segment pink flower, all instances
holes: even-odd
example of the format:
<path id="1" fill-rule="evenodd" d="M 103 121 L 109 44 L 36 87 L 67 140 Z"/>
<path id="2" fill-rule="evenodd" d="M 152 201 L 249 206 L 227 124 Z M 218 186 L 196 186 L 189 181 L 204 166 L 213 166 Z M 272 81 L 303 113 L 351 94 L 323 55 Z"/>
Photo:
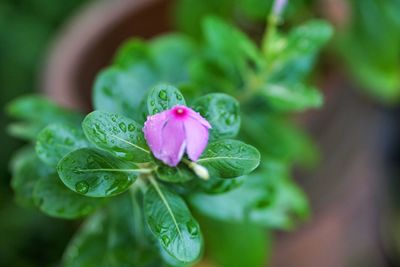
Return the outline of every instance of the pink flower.
<path id="1" fill-rule="evenodd" d="M 203 118 L 200 114 L 185 106 L 178 105 L 170 109 L 148 117 L 143 129 L 145 138 L 154 156 L 162 161 L 166 164 L 173 167 L 179 163 L 185 152 L 192 161 L 198 160 L 207 145 L 209 136 L 209 130 L 211 126 L 207 120 Z"/>

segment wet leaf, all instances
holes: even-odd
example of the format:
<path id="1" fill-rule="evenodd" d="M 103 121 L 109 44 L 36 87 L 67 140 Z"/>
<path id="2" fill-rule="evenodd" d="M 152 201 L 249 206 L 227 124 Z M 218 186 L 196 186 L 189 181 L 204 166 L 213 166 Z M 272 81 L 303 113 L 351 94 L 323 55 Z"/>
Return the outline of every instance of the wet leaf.
<path id="1" fill-rule="evenodd" d="M 260 154 L 256 148 L 236 140 L 225 139 L 218 141 L 209 144 L 205 151 L 197 162 L 207 168 L 210 174 L 210 177 L 223 178 L 235 178 L 249 173 L 255 169 L 260 163 Z"/>
<path id="2" fill-rule="evenodd" d="M 212 126 L 211 130 L 211 134 L 214 139 L 229 138 L 236 136 L 240 128 L 241 121 L 240 117 L 240 113 L 239 102 L 231 96 L 225 94 L 217 93 L 213 93 L 201 97 L 195 100 L 195 101 L 192 105 L 196 111 L 197 111 L 205 118 L 209 121 Z"/>
<path id="3" fill-rule="evenodd" d="M 182 263 L 190 263 L 196 261 L 200 256 L 202 248 L 202 238 L 199 225 L 192 216 L 184 200 L 178 195 L 161 186 L 154 186 L 149 187 L 144 196 L 144 212 L 147 223 L 152 233 L 169 256 Z"/>
<path id="4" fill-rule="evenodd" d="M 94 144 L 100 148 L 109 152 L 119 158 L 137 163 L 148 162 L 152 160 L 149 149 L 146 144 L 142 130 L 142 126 L 133 120 L 117 114 L 99 111 L 95 111 L 87 115 L 82 124 L 82 127 L 88 139 Z"/>
<path id="5" fill-rule="evenodd" d="M 63 183 L 72 190 L 82 195 L 93 197 L 107 197 L 119 194 L 127 190 L 132 183 L 136 180 L 138 169 L 134 164 L 129 165 L 107 153 L 96 149 L 82 148 L 83 149 L 76 150 L 68 154 L 61 160 L 57 166 L 57 170 Z"/>
<path id="6" fill-rule="evenodd" d="M 56 166 L 59 161 L 68 153 L 79 148 L 89 147 L 90 145 L 81 129 L 71 126 L 64 124 L 51 124 L 42 130 L 39 134 L 37 138 L 36 147 L 36 152 L 40 159 L 47 164 L 51 166 Z"/>
<path id="7" fill-rule="evenodd" d="M 187 105 L 183 96 L 177 88 L 173 86 L 165 84 L 161 84 L 152 88 L 147 99 L 147 106 L 149 115 L 153 115 L 162 111 L 170 109 L 177 105 Z"/>

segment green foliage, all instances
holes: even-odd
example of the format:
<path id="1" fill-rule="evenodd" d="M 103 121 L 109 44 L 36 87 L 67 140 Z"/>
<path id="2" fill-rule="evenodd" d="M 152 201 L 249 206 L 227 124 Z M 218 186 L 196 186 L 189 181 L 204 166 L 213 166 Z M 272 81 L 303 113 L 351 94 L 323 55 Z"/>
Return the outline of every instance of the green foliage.
<path id="1" fill-rule="evenodd" d="M 223 64 L 227 66 L 232 64 L 236 65 L 240 68 L 244 67 L 245 61 L 247 59 L 251 60 L 253 64 L 261 63 L 261 58 L 258 50 L 255 44 L 242 32 L 221 20 L 213 17 L 207 17 L 203 23 L 203 31 L 205 40 L 210 49 L 218 53 L 223 53 L 224 57 L 219 57 Z"/>
<path id="2" fill-rule="evenodd" d="M 162 247 L 172 258 L 182 263 L 190 263 L 196 261 L 200 255 L 202 247 L 202 238 L 199 225 L 190 212 L 183 199 L 178 195 L 163 187 L 156 186 L 148 189 L 144 195 L 144 212 L 146 221 L 151 231 Z"/>
<path id="3" fill-rule="evenodd" d="M 167 85 L 157 85 L 150 91 L 147 100 L 148 115 L 153 115 L 162 111 L 167 110 L 177 105 L 186 105 L 183 95 L 179 91 L 176 87 L 171 86 Z"/>
<path id="4" fill-rule="evenodd" d="M 284 112 L 302 111 L 311 108 L 319 108 L 323 102 L 323 98 L 320 92 L 313 87 L 306 84 L 306 78 L 314 65 L 316 57 L 321 48 L 332 36 L 332 27 L 325 22 L 317 20 L 306 23 L 288 33 L 281 33 L 273 29 L 263 39 L 263 50 L 258 49 L 250 39 L 243 33 L 219 19 L 215 18 L 209 18 L 203 22 L 203 30 L 205 37 L 206 48 L 203 55 L 191 64 L 191 77 L 199 87 L 212 91 L 217 88 L 236 97 L 244 107 L 253 106 L 256 97 L 264 105 L 273 111 Z"/>
<path id="5" fill-rule="evenodd" d="M 212 93 L 199 98 L 197 98 L 193 104 L 195 110 L 199 112 L 203 117 L 207 119 L 212 126 L 211 133 L 211 137 L 215 139 L 229 138 L 235 137 L 238 133 L 240 128 L 241 119 L 240 121 L 240 106 L 238 101 L 234 98 L 228 95 L 219 93 Z"/>
<path id="6" fill-rule="evenodd" d="M 194 184 L 193 186 L 202 190 L 198 190 L 200 191 L 209 194 L 221 194 L 232 190 L 241 186 L 246 178 L 246 176 L 241 176 L 241 177 L 229 179 L 225 179 L 221 178 L 213 177 L 206 181 L 202 181 L 200 182 L 196 180 L 195 179 Z"/>
<path id="7" fill-rule="evenodd" d="M 285 34 L 272 29 L 263 40 L 260 48 L 244 33 L 217 17 L 208 17 L 202 25 L 204 39 L 198 43 L 186 36 L 176 34 L 166 35 L 147 42 L 137 39 L 128 40 L 117 53 L 112 65 L 98 74 L 93 89 L 93 102 L 95 110 L 84 118 L 39 98 L 29 98 L 11 105 L 8 112 L 24 122 L 16 129 L 20 134 L 30 137 L 36 144 L 36 155 L 32 149 L 20 154 L 12 164 L 15 177 L 12 184 L 19 198 L 51 216 L 71 219 L 94 213 L 83 225 L 67 249 L 63 261 L 65 266 L 190 266 L 200 259 L 204 250 L 202 221 L 216 261 L 223 266 L 261 266 L 267 257 L 263 246 L 269 246 L 262 229 L 289 229 L 308 216 L 307 201 L 299 188 L 292 182 L 289 173 L 295 162 L 308 163 L 315 158 L 315 150 L 309 139 L 289 123 L 286 113 L 318 107 L 323 103 L 320 92 L 308 85 L 306 79 L 314 64 L 317 53 L 331 35 L 330 26 L 320 21 L 313 21 Z M 177 167 L 167 166 L 153 157 L 144 138 L 142 128 L 145 118 L 177 105 L 188 105 L 197 111 L 211 123 L 210 142 L 196 164 L 184 158 Z M 189 208 L 187 202 L 203 217 L 199 224 Z M 246 250 L 240 246 L 244 237 L 248 238 Z M 225 243 L 219 250 L 215 244 L 219 239 Z M 244 257 L 227 256 L 231 250 Z M 254 2 L 243 1 L 250 9 Z M 230 139 L 237 137 L 252 144 Z"/>
<path id="8" fill-rule="evenodd" d="M 273 163 L 268 166 L 264 166 L 258 173 L 250 175 L 244 180 L 244 184 L 238 188 L 223 194 L 217 195 L 213 195 L 202 193 L 193 194 L 190 199 L 191 204 L 195 207 L 198 212 L 215 219 L 227 222 L 234 222 L 238 223 L 247 222 L 258 225 L 275 229 L 291 229 L 294 225 L 293 217 L 303 218 L 307 218 L 308 214 L 308 206 L 306 198 L 303 194 L 288 178 L 287 169 L 279 163 Z"/>
<path id="9" fill-rule="evenodd" d="M 251 172 L 259 165 L 260 159 L 260 154 L 257 149 L 251 146 L 235 140 L 226 139 L 210 143 L 200 158 L 197 162 L 206 167 L 212 177 L 225 178 L 233 178 L 247 174 Z"/>
<path id="10" fill-rule="evenodd" d="M 210 255 L 218 265 L 216 266 L 227 267 L 260 266 L 264 266 L 269 258 L 269 253 L 271 245 L 271 237 L 262 227 L 247 223 L 236 224 L 238 223 L 216 221 L 205 217 L 200 219 L 204 229 L 205 242 L 209 246 L 205 253 Z M 245 247 L 242 243 L 245 242 Z"/>
<path id="11" fill-rule="evenodd" d="M 399 57 L 400 51 L 400 25 L 398 16 L 393 14 L 398 10 L 400 1 L 396 0 L 383 1 L 375 0 L 356 0 L 350 2 L 349 5 L 351 20 L 342 34 L 338 36 L 337 45 L 337 49 L 344 59 L 350 72 L 354 75 L 358 82 L 366 89 L 368 93 L 386 103 L 395 103 L 399 101 L 400 97 L 400 77 L 398 74 L 400 70 L 400 61 Z"/>
<path id="12" fill-rule="evenodd" d="M 196 178 L 196 176 L 185 164 L 181 163 L 176 167 L 171 167 L 164 165 L 158 166 L 158 167 L 156 171 L 157 175 L 160 180 L 173 183 L 177 183 L 186 182 L 194 178 Z"/>
<path id="13" fill-rule="evenodd" d="M 90 198 L 80 196 L 67 188 L 64 185 L 56 175 L 51 175 L 41 179 L 36 183 L 33 194 L 35 205 L 43 212 L 51 216 L 59 218 L 72 219 L 85 216 L 93 212 L 102 203 Z"/>
<path id="14" fill-rule="evenodd" d="M 96 110 L 99 110 L 123 115 L 135 119 L 140 119 L 141 117 L 138 106 L 145 94 L 147 88 L 155 82 L 156 77 L 152 70 L 145 66 L 132 67 L 128 69 L 122 69 L 115 67 L 111 67 L 103 71 L 97 76 L 93 91 L 93 103 Z"/>
<path id="15" fill-rule="evenodd" d="M 87 115 L 82 124 L 83 131 L 89 140 L 98 147 L 111 153 L 116 157 L 129 161 L 132 161 L 136 163 L 141 163 L 150 161 L 151 159 L 149 150 L 144 139 L 141 125 L 136 122 L 135 121 L 120 115 L 99 111 L 95 111 Z"/>
<path id="16" fill-rule="evenodd" d="M 16 194 L 16 198 L 19 203 L 29 206 L 35 206 L 49 216 L 60 218 L 69 219 L 81 217 L 92 213 L 101 203 L 92 199 L 81 196 L 71 191 L 66 187 L 62 183 L 57 176 L 54 169 L 43 163 L 36 154 L 33 148 L 27 147 L 17 153 L 12 162 L 12 168 L 14 175 L 12 181 L 12 186 Z"/>
<path id="17" fill-rule="evenodd" d="M 27 206 L 33 205 L 33 194 L 35 186 L 38 180 L 42 177 L 49 175 L 51 172 L 47 167 L 42 165 L 33 148 L 28 147 L 22 149 L 16 153 L 11 161 L 11 168 L 13 175 L 11 185 L 14 190 L 16 200 L 20 203 Z"/>
<path id="18" fill-rule="evenodd" d="M 80 194 L 92 197 L 101 197 L 112 196 L 123 192 L 128 189 L 131 184 L 135 181 L 137 177 L 136 173 L 140 170 L 133 164 L 128 165 L 126 162 L 121 161 L 107 153 L 95 149 L 83 148 L 74 151 L 66 155 L 57 165 L 57 170 L 61 179 L 68 188 Z"/>
<path id="19" fill-rule="evenodd" d="M 98 212 L 93 215 L 85 222 L 69 244 L 63 258 L 63 266 L 68 267 L 95 267 L 99 266 L 106 267 L 121 267 L 133 266 L 154 267 L 159 266 L 159 259 L 154 256 L 154 252 L 151 247 L 141 244 L 138 239 L 134 217 L 139 215 L 134 212 L 134 207 L 130 198 L 129 194 L 124 194 L 112 199 L 104 211 Z"/>
<path id="20" fill-rule="evenodd" d="M 140 123 L 144 120 L 140 104 L 147 94 L 148 89 L 162 82 L 173 83 L 178 85 L 187 82 L 189 76 L 187 73 L 189 61 L 194 55 L 196 51 L 194 45 L 189 38 L 177 34 L 175 35 L 168 35 L 155 39 L 150 45 L 146 45 L 141 41 L 137 39 L 133 39 L 124 44 L 115 57 L 115 65 L 108 68 L 100 73 L 96 80 L 93 92 L 93 100 L 95 109 L 120 114 L 135 119 Z"/>
<path id="21" fill-rule="evenodd" d="M 314 65 L 316 57 L 319 51 L 331 38 L 333 34 L 333 28 L 327 22 L 319 20 L 311 20 L 295 28 L 285 35 L 277 32 L 273 33 L 265 38 L 263 42 L 263 48 L 272 67 L 271 80 L 275 81 L 280 80 L 290 83 L 294 83 L 302 80 L 311 70 Z"/>
<path id="22" fill-rule="evenodd" d="M 221 0 L 217 1 L 213 0 L 204 0 L 200 1 L 194 0 L 178 0 L 175 4 L 174 11 L 175 23 L 179 30 L 189 34 L 197 38 L 201 38 L 201 23 L 205 17 L 212 15 L 223 19 L 243 26 L 243 24 L 250 25 L 255 27 L 264 22 L 271 10 L 273 4 L 273 0 Z M 302 15 L 301 9 L 306 7 L 311 2 L 308 0 L 290 0 L 284 13 L 285 19 L 291 19 L 298 20 Z"/>
<path id="23" fill-rule="evenodd" d="M 33 96 L 25 96 L 17 98 L 7 105 L 6 110 L 9 115 L 15 119 L 21 120 L 21 122 L 14 123 L 9 126 L 9 133 L 14 136 L 17 137 L 30 140 L 34 140 L 39 132 L 50 123 L 55 123 L 78 124 L 82 118 L 78 113 L 72 112 L 60 107 L 49 100 L 41 97 L 32 95 Z"/>
<path id="24" fill-rule="evenodd" d="M 250 117 L 246 116 L 243 121 L 243 126 L 241 132 L 242 139 L 250 144 L 257 146 L 263 156 L 263 160 L 273 159 L 291 164 L 298 162 L 306 166 L 314 166 L 318 159 L 318 153 L 317 149 L 308 135 L 293 125 L 286 116 L 270 114 L 266 115 L 262 114 L 254 114 Z M 275 145 L 279 142 L 279 146 Z"/>
<path id="25" fill-rule="evenodd" d="M 302 84 L 268 84 L 263 88 L 261 89 L 260 94 L 265 97 L 271 107 L 276 110 L 289 111 L 302 111 L 309 108 L 317 108 L 322 106 L 323 102 L 323 98 L 320 92 L 316 89 L 312 87 L 308 87 Z"/>
<path id="26" fill-rule="evenodd" d="M 56 166 L 61 159 L 67 154 L 77 149 L 85 147 L 90 146 L 81 130 L 71 126 L 63 124 L 50 124 L 39 133 L 37 137 L 36 148 L 36 152 L 39 158 L 44 162 L 51 166 Z"/>

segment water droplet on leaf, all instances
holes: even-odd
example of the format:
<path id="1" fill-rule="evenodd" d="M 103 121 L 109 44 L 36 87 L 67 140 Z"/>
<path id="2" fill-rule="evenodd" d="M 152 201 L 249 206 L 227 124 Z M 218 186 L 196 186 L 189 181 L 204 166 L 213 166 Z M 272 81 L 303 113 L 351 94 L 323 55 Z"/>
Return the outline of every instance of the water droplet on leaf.
<path id="1" fill-rule="evenodd" d="M 170 243 L 170 238 L 168 237 L 169 236 L 163 235 L 161 238 L 164 245 L 164 246 L 168 246 Z"/>
<path id="2" fill-rule="evenodd" d="M 73 145 L 74 143 L 72 139 L 68 138 L 66 138 L 64 142 L 65 142 L 66 145 Z"/>
<path id="3" fill-rule="evenodd" d="M 127 129 L 125 123 L 121 122 L 120 124 L 119 122 L 119 128 L 124 132 L 126 132 Z"/>
<path id="4" fill-rule="evenodd" d="M 89 185 L 88 183 L 84 181 L 79 181 L 81 182 L 76 183 L 75 186 L 76 191 L 81 194 L 85 194 L 87 193 L 89 189 Z"/>
<path id="5" fill-rule="evenodd" d="M 167 100 L 167 92 L 165 90 L 161 90 L 158 95 L 160 99 L 165 100 Z"/>
<path id="6" fill-rule="evenodd" d="M 131 132 L 135 131 L 136 127 L 135 128 L 134 124 L 130 123 L 128 126 L 128 130 Z"/>
<path id="7" fill-rule="evenodd" d="M 196 236 L 198 233 L 198 229 L 197 224 L 193 221 L 189 221 L 186 225 L 189 233 L 193 236 Z"/>
<path id="8" fill-rule="evenodd" d="M 178 100 L 182 100 L 182 95 L 178 93 L 175 93 L 176 97 Z"/>

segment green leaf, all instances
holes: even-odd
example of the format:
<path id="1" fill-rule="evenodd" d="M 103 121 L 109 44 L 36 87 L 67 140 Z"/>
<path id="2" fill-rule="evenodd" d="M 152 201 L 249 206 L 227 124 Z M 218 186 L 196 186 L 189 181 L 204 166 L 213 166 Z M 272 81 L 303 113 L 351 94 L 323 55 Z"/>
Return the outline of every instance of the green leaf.
<path id="1" fill-rule="evenodd" d="M 104 227 L 106 218 L 105 214 L 98 212 L 87 220 L 79 231 L 75 235 L 65 251 L 63 258 L 63 267 L 79 267 L 83 266 L 88 267 L 94 267 L 96 266 L 105 267 L 103 261 L 106 261 L 107 233 L 108 228 Z"/>
<path id="2" fill-rule="evenodd" d="M 147 43 L 143 40 L 135 38 L 133 38 L 124 42 L 122 46 L 118 50 L 116 55 L 114 59 L 114 65 L 124 69 L 128 69 L 136 65 L 145 64 L 150 68 L 154 68 L 154 64 L 150 60 L 150 56 L 148 47 Z"/>
<path id="3" fill-rule="evenodd" d="M 48 215 L 59 218 L 72 219 L 85 216 L 91 213 L 101 204 L 100 200 L 82 196 L 68 189 L 61 181 L 57 175 L 49 175 L 51 176 L 40 179 L 36 184 L 33 194 L 35 205 L 38 206 L 40 210 Z"/>
<path id="4" fill-rule="evenodd" d="M 133 220 L 135 216 L 129 194 L 122 194 L 112 198 L 105 210 L 96 213 L 86 221 L 78 232 L 77 232 L 68 246 L 63 258 L 63 266 L 68 267 L 129 267 L 134 266 L 153 267 L 161 265 L 158 257 L 154 257 L 154 251 L 150 248 L 140 243 L 138 239 L 135 235 Z"/>
<path id="5" fill-rule="evenodd" d="M 247 64 L 246 59 L 252 61 L 254 65 L 260 66 L 263 64 L 261 60 L 262 58 L 256 46 L 244 33 L 216 17 L 207 17 L 203 22 L 203 31 L 208 45 L 218 52 L 223 53 L 226 58 L 232 63 L 237 65 L 240 70 L 243 70 L 245 64 Z"/>
<path id="6" fill-rule="evenodd" d="M 320 20 L 312 20 L 294 29 L 287 35 L 278 35 L 273 36 L 272 41 L 266 39 L 264 45 L 268 44 L 270 46 L 264 48 L 268 54 L 267 55 L 272 68 L 270 76 L 271 82 L 276 82 L 281 81 L 293 83 L 301 81 L 313 68 L 319 50 L 326 44 L 333 34 L 333 29 L 331 25 L 324 21 Z"/>
<path id="7" fill-rule="evenodd" d="M 185 263 L 190 263 L 196 261 L 200 256 L 202 248 L 202 238 L 199 226 L 197 222 L 192 216 L 185 202 L 179 195 L 175 194 L 164 187 L 160 187 L 155 180 L 151 180 L 153 187 L 149 187 L 144 196 L 144 212 L 147 223 L 154 236 L 159 240 L 161 246 L 171 257 L 180 262 Z"/>
<path id="8" fill-rule="evenodd" d="M 148 96 L 147 100 L 148 114 L 153 115 L 162 111 L 167 110 L 177 105 L 187 105 L 183 96 L 177 88 L 173 86 L 165 84 L 159 84 L 151 89 Z"/>
<path id="9" fill-rule="evenodd" d="M 157 169 L 156 172 L 159 179 L 167 182 L 174 183 L 179 183 L 186 182 L 193 179 L 198 177 L 189 169 L 189 168 L 182 163 L 175 167 L 170 167 L 164 164 L 160 164 Z"/>
<path id="10" fill-rule="evenodd" d="M 47 164 L 51 166 L 56 166 L 59 161 L 67 154 L 72 151 L 77 149 L 90 146 L 90 145 L 86 138 L 81 129 L 77 128 L 64 124 L 51 124 L 42 130 L 37 137 L 36 148 L 36 152 L 40 159 Z"/>
<path id="11" fill-rule="evenodd" d="M 247 19 L 255 20 L 256 21 L 261 22 L 265 21 L 271 10 L 272 4 L 273 6 L 274 1 L 256 0 L 240 0 L 238 1 L 237 2 L 238 6 L 238 10 L 240 10 Z M 286 4 L 290 5 L 290 1 Z"/>
<path id="12" fill-rule="evenodd" d="M 178 85 L 183 83 L 189 81 L 188 66 L 189 63 L 197 51 L 195 43 L 185 35 L 175 34 L 168 34 L 152 40 L 149 45 L 150 54 L 152 59 L 157 66 L 160 74 L 159 81 L 167 82 Z"/>
<path id="13" fill-rule="evenodd" d="M 120 115 L 101 111 L 94 111 L 86 116 L 82 124 L 83 130 L 89 140 L 100 148 L 109 152 L 119 158 L 133 162 L 138 163 L 148 162 L 152 160 L 150 153 L 144 138 L 141 125 L 130 119 Z"/>
<path id="14" fill-rule="evenodd" d="M 243 126 L 241 132 L 241 136 L 242 140 L 257 147 L 263 156 L 263 160 L 273 159 L 281 162 L 285 162 L 289 164 L 299 163 L 303 166 L 310 167 L 315 166 L 318 161 L 319 155 L 318 150 L 309 136 L 303 131 L 294 125 L 291 119 L 286 116 L 257 114 L 250 114 L 242 118 Z"/>
<path id="15" fill-rule="evenodd" d="M 241 186 L 246 178 L 246 176 L 230 179 L 224 179 L 212 177 L 206 181 L 197 179 L 192 182 L 195 184 L 196 191 L 201 191 L 208 194 L 221 194 L 235 189 L 236 188 Z"/>
<path id="16" fill-rule="evenodd" d="M 42 124 L 46 124 L 58 122 L 60 123 L 65 122 L 74 123 L 79 123 L 81 118 L 80 114 L 75 113 L 60 107 L 56 104 L 45 98 L 37 95 L 26 95 L 18 98 L 14 100 L 7 105 L 7 110 L 8 114 L 14 118 L 28 121 Z"/>
<path id="17" fill-rule="evenodd" d="M 231 222 L 224 222 L 212 220 L 208 218 L 200 218 L 200 222 L 204 229 L 204 233 L 205 243 L 207 244 L 206 251 L 207 255 L 220 267 L 232 267 L 255 266 L 265 266 L 266 262 L 270 255 L 272 239 L 270 235 L 263 227 L 249 223 L 240 224 Z"/>
<path id="18" fill-rule="evenodd" d="M 260 154 L 257 149 L 249 145 L 243 143 L 239 141 L 226 139 L 210 143 L 201 157 L 197 162 L 207 168 L 210 174 L 210 177 L 223 178 L 235 178 L 252 172 L 259 164 L 260 160 Z"/>
<path id="19" fill-rule="evenodd" d="M 267 84 L 261 91 L 261 95 L 265 97 L 269 105 L 273 108 L 280 111 L 303 111 L 309 108 L 320 108 L 323 104 L 323 97 L 320 91 L 312 87 L 307 86 L 303 84 L 297 83 L 299 84 Z"/>
<path id="20" fill-rule="evenodd" d="M 248 222 L 267 227 L 279 229 L 290 229 L 294 227 L 298 219 L 302 219 L 307 218 L 309 211 L 307 200 L 303 192 L 289 179 L 288 174 L 289 169 L 284 165 L 278 163 L 270 162 L 261 172 L 249 175 L 242 186 L 224 194 L 215 195 L 201 194 L 195 194 L 190 197 L 190 202 L 198 211 L 207 216 L 222 221 L 242 223 Z"/>
<path id="21" fill-rule="evenodd" d="M 25 140 L 34 140 L 43 128 L 45 126 L 29 122 L 14 122 L 8 125 L 7 126 L 7 133 L 12 136 L 16 138 L 19 138 Z"/>
<path id="22" fill-rule="evenodd" d="M 25 206 L 33 206 L 34 204 L 33 195 L 34 189 L 38 180 L 50 174 L 52 170 L 42 162 L 40 160 L 32 147 L 27 147 L 18 151 L 13 157 L 11 161 L 11 166 L 12 176 L 11 185 L 15 193 L 15 197 L 18 202 L 19 203 Z"/>
<path id="23" fill-rule="evenodd" d="M 120 114 L 140 121 L 142 117 L 139 111 L 140 104 L 147 91 L 157 80 L 157 74 L 146 65 L 139 64 L 127 69 L 123 69 L 112 67 L 100 72 L 96 79 L 93 92 L 93 97 L 94 109 Z"/>
<path id="24" fill-rule="evenodd" d="M 220 1 L 210 0 L 195 1 L 191 0 L 180 0 L 175 3 L 175 18 L 178 29 L 188 35 L 200 38 L 201 32 L 201 23 L 206 15 L 211 15 L 219 16 L 224 18 L 228 18 L 232 16 L 231 14 L 232 8 L 235 2 L 233 2 L 230 0 L 218 0 Z"/>
<path id="25" fill-rule="evenodd" d="M 119 194 L 128 189 L 131 184 L 135 181 L 137 176 L 136 174 L 142 170 L 133 165 L 134 164 L 129 165 L 107 153 L 96 149 L 82 148 L 66 155 L 57 165 L 57 170 L 61 179 L 67 187 L 76 192 L 83 195 L 93 197 L 107 197 Z"/>
<path id="26" fill-rule="evenodd" d="M 239 102 L 234 98 L 228 95 L 219 93 L 212 93 L 199 98 L 192 105 L 196 111 L 197 111 L 204 117 L 209 121 L 212 126 L 211 131 L 211 136 L 215 139 L 230 138 L 236 136 L 240 128 L 241 119 L 240 118 L 240 111 Z"/>
<path id="27" fill-rule="evenodd" d="M 46 98 L 34 95 L 28 95 L 15 99 L 7 105 L 7 113 L 14 118 L 21 120 L 23 122 L 12 123 L 7 129 L 10 134 L 16 137 L 29 140 L 33 140 L 42 129 L 49 124 L 54 123 L 78 125 L 82 118 L 80 114 L 68 110 L 60 107 Z"/>
<path id="28" fill-rule="evenodd" d="M 140 122 L 143 120 L 141 105 L 142 101 L 150 87 L 160 82 L 165 82 L 177 84 L 181 84 L 188 81 L 188 65 L 195 52 L 195 45 L 191 40 L 184 36 L 174 34 L 160 37 L 153 40 L 148 44 L 140 40 L 134 39 L 129 41 L 119 50 L 115 60 L 117 67 L 110 68 L 102 72 L 96 80 L 94 91 L 94 103 L 95 109 L 121 114 L 135 119 Z"/>

